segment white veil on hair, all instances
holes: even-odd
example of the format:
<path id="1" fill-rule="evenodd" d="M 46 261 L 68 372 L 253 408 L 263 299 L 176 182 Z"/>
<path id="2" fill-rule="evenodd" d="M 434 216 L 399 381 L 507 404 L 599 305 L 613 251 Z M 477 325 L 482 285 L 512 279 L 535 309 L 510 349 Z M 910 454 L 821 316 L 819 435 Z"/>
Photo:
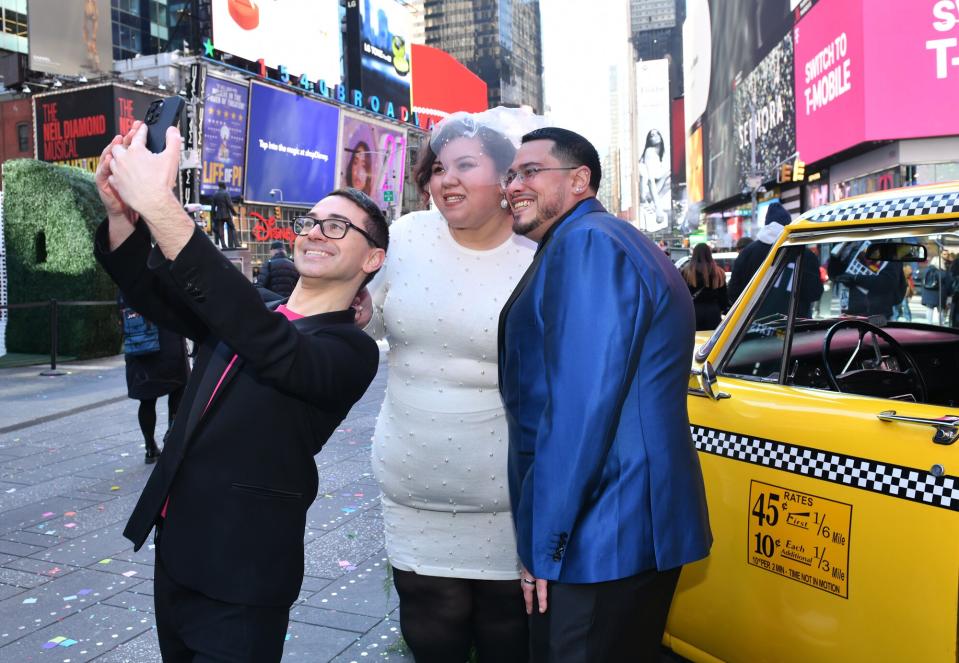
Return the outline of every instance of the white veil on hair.
<path id="1" fill-rule="evenodd" d="M 532 113 L 529 109 L 497 107 L 477 113 L 456 112 L 443 119 L 434 126 L 429 143 L 431 151 L 439 158 L 444 147 L 454 140 L 461 138 L 473 138 L 478 139 L 485 155 L 492 158 L 496 166 L 495 179 L 488 183 L 499 185 L 499 179 L 508 169 L 516 150 L 520 147 L 522 136 L 535 129 L 547 126 L 545 117 Z"/>

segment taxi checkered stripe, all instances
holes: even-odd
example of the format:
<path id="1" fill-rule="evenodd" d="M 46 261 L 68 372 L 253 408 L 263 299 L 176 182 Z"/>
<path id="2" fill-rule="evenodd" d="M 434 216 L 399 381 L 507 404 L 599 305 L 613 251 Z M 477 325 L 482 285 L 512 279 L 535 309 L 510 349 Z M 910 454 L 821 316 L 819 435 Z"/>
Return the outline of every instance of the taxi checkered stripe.
<path id="1" fill-rule="evenodd" d="M 959 512 L 959 477 L 951 476 L 934 477 L 930 472 L 815 449 L 776 442 L 698 426 L 690 426 L 695 445 L 699 451 L 849 486 Z"/>
<path id="2" fill-rule="evenodd" d="M 852 202 L 847 205 L 830 206 L 817 209 L 802 218 L 817 222 L 920 216 L 959 213 L 959 192 L 940 193 L 860 202 Z"/>

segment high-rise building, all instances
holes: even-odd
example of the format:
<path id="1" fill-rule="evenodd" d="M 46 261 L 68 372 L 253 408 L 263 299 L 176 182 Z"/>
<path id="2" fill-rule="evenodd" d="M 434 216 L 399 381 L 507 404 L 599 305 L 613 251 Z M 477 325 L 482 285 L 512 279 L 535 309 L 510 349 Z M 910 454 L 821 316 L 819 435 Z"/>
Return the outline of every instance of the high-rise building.
<path id="1" fill-rule="evenodd" d="M 543 112 L 542 49 L 539 0 L 421 0 L 425 13 L 425 44 L 448 52 L 486 82 L 490 106 L 528 106 L 538 113 Z"/>
<path id="2" fill-rule="evenodd" d="M 209 0 L 111 0 L 111 11 L 114 59 L 119 60 L 130 58 L 138 55 L 154 54 L 182 48 L 182 41 L 195 42 L 195 15 L 208 8 Z"/>
<path id="3" fill-rule="evenodd" d="M 683 95 L 682 67 L 682 27 L 686 14 L 686 0 L 630 0 L 629 6 L 631 38 L 638 60 L 653 60 L 667 58 L 670 62 L 670 87 L 671 97 L 676 98 Z"/>

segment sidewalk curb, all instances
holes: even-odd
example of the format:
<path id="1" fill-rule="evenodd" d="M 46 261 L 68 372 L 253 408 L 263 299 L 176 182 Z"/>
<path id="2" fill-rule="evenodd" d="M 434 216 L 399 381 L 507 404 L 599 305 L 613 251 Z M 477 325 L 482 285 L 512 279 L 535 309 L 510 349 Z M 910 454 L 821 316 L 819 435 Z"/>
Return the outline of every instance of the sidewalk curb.
<path id="1" fill-rule="evenodd" d="M 128 399 L 128 395 L 121 395 L 72 408 L 64 411 L 40 417 L 15 424 L 0 428 L 0 435 L 12 432 L 62 418 L 89 410 L 108 405 Z"/>

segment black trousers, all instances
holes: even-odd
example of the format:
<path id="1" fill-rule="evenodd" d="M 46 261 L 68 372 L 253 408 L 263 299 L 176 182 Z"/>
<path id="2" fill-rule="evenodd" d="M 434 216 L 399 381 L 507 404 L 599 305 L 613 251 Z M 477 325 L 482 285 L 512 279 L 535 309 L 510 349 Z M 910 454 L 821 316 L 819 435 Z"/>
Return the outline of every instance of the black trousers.
<path id="1" fill-rule="evenodd" d="M 661 641 L 671 603 L 681 568 L 661 571 L 652 570 L 620 580 L 590 584 L 549 583 L 547 593 L 547 612 L 541 615 L 535 608 L 530 620 L 530 637 L 531 663 L 592 663 L 655 662 L 659 660 Z"/>
<path id="2" fill-rule="evenodd" d="M 232 218 L 213 219 L 212 224 L 215 242 L 222 248 L 239 248 L 237 240 L 235 226 Z M 223 238 L 223 225 L 226 223 L 228 244 L 225 244 Z"/>
<path id="3" fill-rule="evenodd" d="M 168 575 L 161 561 L 158 540 L 155 568 L 154 593 L 158 639 L 164 663 L 273 663 L 281 660 L 289 616 L 288 608 L 237 605 L 218 601 L 179 584 Z"/>

